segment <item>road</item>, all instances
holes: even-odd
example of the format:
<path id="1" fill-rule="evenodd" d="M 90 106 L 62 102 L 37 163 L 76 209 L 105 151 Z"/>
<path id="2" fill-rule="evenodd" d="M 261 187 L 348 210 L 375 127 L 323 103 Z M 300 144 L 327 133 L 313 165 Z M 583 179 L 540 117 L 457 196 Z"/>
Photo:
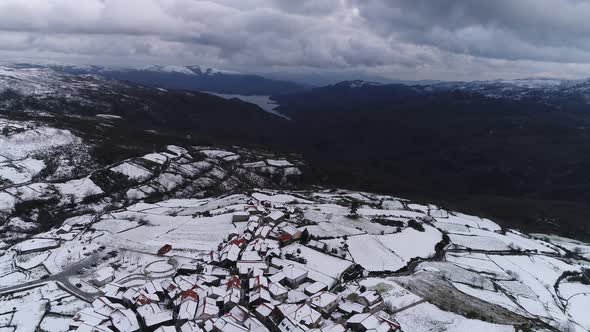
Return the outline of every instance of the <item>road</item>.
<path id="1" fill-rule="evenodd" d="M 35 280 L 4 288 L 0 288 L 0 295 L 12 293 L 21 289 L 28 289 L 41 286 L 51 281 L 59 282 L 64 287 L 61 287 L 73 295 L 90 303 L 95 298 L 98 293 L 94 292 L 92 293 L 86 292 L 72 284 L 69 280 L 70 277 L 78 275 L 78 271 L 84 268 L 87 268 L 96 263 L 101 259 L 100 253 L 96 253 L 74 264 L 70 265 L 59 273 L 51 275 L 44 279 Z"/>

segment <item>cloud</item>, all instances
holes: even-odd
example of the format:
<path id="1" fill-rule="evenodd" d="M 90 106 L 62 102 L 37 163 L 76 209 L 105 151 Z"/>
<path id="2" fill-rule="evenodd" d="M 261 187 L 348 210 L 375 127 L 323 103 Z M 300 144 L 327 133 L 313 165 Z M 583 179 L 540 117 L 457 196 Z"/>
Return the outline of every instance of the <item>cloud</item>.
<path id="1" fill-rule="evenodd" d="M 5 58 L 49 59 L 126 65 L 156 63 L 165 64 L 197 64 L 244 71 L 268 72 L 273 71 L 359 71 L 400 78 L 427 78 L 448 79 L 481 78 L 502 73 L 507 76 L 554 73 L 568 75 L 590 75 L 590 25 L 586 23 L 590 13 L 590 3 L 582 0 L 505 0 L 483 1 L 459 0 L 299 0 L 51 0 L 2 0 L 0 4 L 0 54 Z"/>
<path id="2" fill-rule="evenodd" d="M 590 2 L 579 0 L 497 0 L 491 1 L 445 0 L 432 1 L 424 0 L 388 0 L 366 1 L 355 0 L 362 15 L 373 24 L 367 25 L 383 36 L 396 36 L 402 40 L 413 43 L 429 45 L 445 51 L 487 58 L 515 60 L 531 60 L 569 63 L 573 62 L 590 63 L 590 24 L 587 23 L 590 16 Z"/>

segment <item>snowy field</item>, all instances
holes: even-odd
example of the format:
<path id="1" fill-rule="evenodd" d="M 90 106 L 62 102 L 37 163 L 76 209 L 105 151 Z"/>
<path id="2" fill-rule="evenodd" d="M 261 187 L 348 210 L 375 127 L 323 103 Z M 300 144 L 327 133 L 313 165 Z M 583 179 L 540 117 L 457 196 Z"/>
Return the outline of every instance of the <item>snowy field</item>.
<path id="1" fill-rule="evenodd" d="M 491 220 L 449 211 L 430 204 L 417 204 L 395 197 L 342 190 L 291 191 L 276 189 L 300 170 L 298 161 L 265 155 L 259 156 L 243 150 L 200 147 L 185 148 L 170 146 L 165 150 L 123 161 L 105 168 L 107 174 L 117 173 L 127 179 L 127 186 L 114 195 L 108 191 L 103 177 L 94 174 L 56 181 L 35 181 L 35 176 L 46 166 L 35 151 L 79 142 L 70 132 L 47 131 L 32 124 L 24 124 L 0 139 L 26 133 L 2 157 L 0 171 L 13 184 L 0 190 L 0 215 L 7 218 L 0 228 L 0 331 L 66 330 L 73 315 L 101 293 L 94 281 L 97 273 L 114 266 L 112 280 L 127 287 L 172 277 L 182 265 L 220 265 L 212 253 L 231 241 L 243 250 L 243 241 L 256 241 L 259 250 L 269 255 L 270 272 L 290 265 L 306 271 L 308 279 L 286 294 L 288 301 L 297 302 L 306 300 L 305 288 L 325 284 L 329 291 L 340 290 L 342 310 L 354 310 L 359 304 L 347 293 L 360 288 L 379 294 L 392 319 L 398 322 L 404 331 L 514 331 L 513 322 L 530 321 L 536 328 L 545 324 L 557 330 L 587 331 L 590 326 L 586 313 L 589 305 L 590 288 L 582 282 L 590 266 L 587 260 L 590 245 L 575 240 L 539 234 L 532 236 L 515 230 L 503 229 Z M 36 214 L 12 215 L 19 203 L 51 199 L 52 208 L 69 212 L 58 222 L 46 228 Z M 448 306 L 453 300 L 475 311 L 469 314 Z M 264 224 L 271 225 L 263 232 L 251 232 L 248 239 L 241 235 Z M 264 256 L 248 254 L 234 259 L 257 260 Z M 481 320 L 477 317 L 496 317 L 502 324 Z M 57 137 L 52 142 L 45 142 L 49 133 Z M 27 290 L 14 289 L 20 285 L 29 285 Z M 61 290 L 58 284 L 77 296 Z"/>

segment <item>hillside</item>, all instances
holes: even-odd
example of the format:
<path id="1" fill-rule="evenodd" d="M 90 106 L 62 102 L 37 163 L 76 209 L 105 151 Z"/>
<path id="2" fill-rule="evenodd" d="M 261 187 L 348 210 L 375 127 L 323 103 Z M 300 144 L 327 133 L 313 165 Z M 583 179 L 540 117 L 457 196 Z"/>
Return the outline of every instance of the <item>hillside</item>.
<path id="1" fill-rule="evenodd" d="M 132 82 L 154 87 L 200 91 L 209 91 L 219 93 L 249 95 L 272 95 L 296 92 L 306 89 L 306 85 L 249 74 L 200 67 L 195 65 L 187 66 L 159 66 L 125 67 L 86 66 L 64 65 L 43 65 L 23 63 L 16 65 L 20 68 L 45 68 L 68 74 L 81 75 L 95 75 L 110 79 Z"/>
<path id="2" fill-rule="evenodd" d="M 583 331 L 590 328 L 586 315 L 590 245 L 570 239 L 503 228 L 491 220 L 444 209 L 432 204 L 419 204 L 399 197 L 317 187 L 308 189 L 297 184 L 306 165 L 293 157 L 238 148 L 187 147 L 167 146 L 164 150 L 134 157 L 114 164 L 73 175 L 56 172 L 50 175 L 38 173 L 4 186 L 0 192 L 2 219 L 0 270 L 0 311 L 9 318 L 0 322 L 1 328 L 23 331 L 45 330 L 50 331 L 97 329 L 105 331 L 197 331 L 210 325 L 221 331 L 268 331 L 286 325 L 297 331 L 313 331 L 318 328 L 342 331 L 360 326 L 378 326 L 381 331 L 426 331 L 443 327 L 450 332 L 477 329 L 488 331 L 536 330 L 541 331 Z M 1 124 L 10 131 L 1 139 L 15 142 L 12 155 L 45 161 L 38 153 L 52 148 L 60 156 L 85 142 L 64 131 L 58 136 L 35 124 L 6 121 Z M 11 166 L 3 165 L 0 169 L 3 175 Z"/>
<path id="3" fill-rule="evenodd" d="M 297 144 L 304 147 L 306 158 L 319 168 L 330 169 L 321 178 L 331 184 L 388 193 L 401 192 L 419 199 L 434 200 L 453 207 L 472 208 L 473 212 L 498 218 L 507 224 L 534 229 L 539 227 L 549 231 L 561 231 L 588 237 L 590 233 L 588 221 L 590 182 L 588 172 L 590 145 L 590 113 L 588 108 L 556 106 L 546 102 L 520 98 L 505 98 L 482 95 L 480 91 L 465 89 L 434 89 L 430 86 L 381 85 L 360 82 L 345 82 L 290 95 L 274 96 L 280 106 L 277 110 L 293 119 L 296 127 L 306 134 L 297 137 Z"/>
<path id="4" fill-rule="evenodd" d="M 162 332 L 211 331 L 352 331 L 356 330 L 403 331 L 588 331 L 590 327 L 585 311 L 589 304 L 590 246 L 586 240 L 585 200 L 583 163 L 588 154 L 560 158 L 585 148 L 586 131 L 572 132 L 574 122 L 586 119 L 581 113 L 554 110 L 551 106 L 457 91 L 433 92 L 425 88 L 354 81 L 277 98 L 292 121 L 266 112 L 255 105 L 198 92 L 155 88 L 88 75 L 70 75 L 43 68 L 1 68 L 0 77 L 0 331 L 152 331 Z M 569 205 L 558 211 L 550 204 L 551 190 L 566 188 L 574 175 L 579 197 L 560 195 Z M 490 196 L 509 201 L 499 212 L 492 200 L 486 211 L 508 216 L 504 221 L 470 212 Z M 576 219 L 549 219 L 553 214 L 576 213 Z M 473 200 L 460 206 L 462 194 Z M 556 139 L 561 149 L 548 149 Z M 411 199 L 422 191 L 422 200 Z M 533 191 L 542 185 L 549 191 Z"/>
<path id="5" fill-rule="evenodd" d="M 192 91 L 155 88 L 133 83 L 105 79 L 99 76 L 66 74 L 43 68 L 24 68 L 0 67 L 0 113 L 9 118 L 20 120 L 41 120 L 59 128 L 73 130 L 94 143 L 97 151 L 109 162 L 116 161 L 118 153 L 125 157 L 126 150 L 151 151 L 156 146 L 163 147 L 162 139 L 167 137 L 167 143 L 181 143 L 208 144 L 212 141 L 224 144 L 234 144 L 239 143 L 260 144 L 272 137 L 266 128 L 281 128 L 287 120 L 264 111 L 259 106 L 236 99 L 227 99 L 209 94 Z"/>

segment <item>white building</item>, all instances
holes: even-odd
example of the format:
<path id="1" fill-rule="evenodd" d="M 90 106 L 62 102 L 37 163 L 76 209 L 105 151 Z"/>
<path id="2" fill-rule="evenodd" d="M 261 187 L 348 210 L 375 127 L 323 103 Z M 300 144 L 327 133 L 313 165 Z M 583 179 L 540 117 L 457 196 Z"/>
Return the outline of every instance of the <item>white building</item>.
<path id="1" fill-rule="evenodd" d="M 101 269 L 95 272 L 92 276 L 91 283 L 98 287 L 101 287 L 114 280 L 115 276 L 115 272 L 113 268 L 109 266 Z"/>
<path id="2" fill-rule="evenodd" d="M 292 288 L 297 288 L 302 283 L 303 283 L 308 276 L 308 271 L 298 267 L 292 265 L 283 269 L 282 272 L 285 277 L 284 281 Z"/>

